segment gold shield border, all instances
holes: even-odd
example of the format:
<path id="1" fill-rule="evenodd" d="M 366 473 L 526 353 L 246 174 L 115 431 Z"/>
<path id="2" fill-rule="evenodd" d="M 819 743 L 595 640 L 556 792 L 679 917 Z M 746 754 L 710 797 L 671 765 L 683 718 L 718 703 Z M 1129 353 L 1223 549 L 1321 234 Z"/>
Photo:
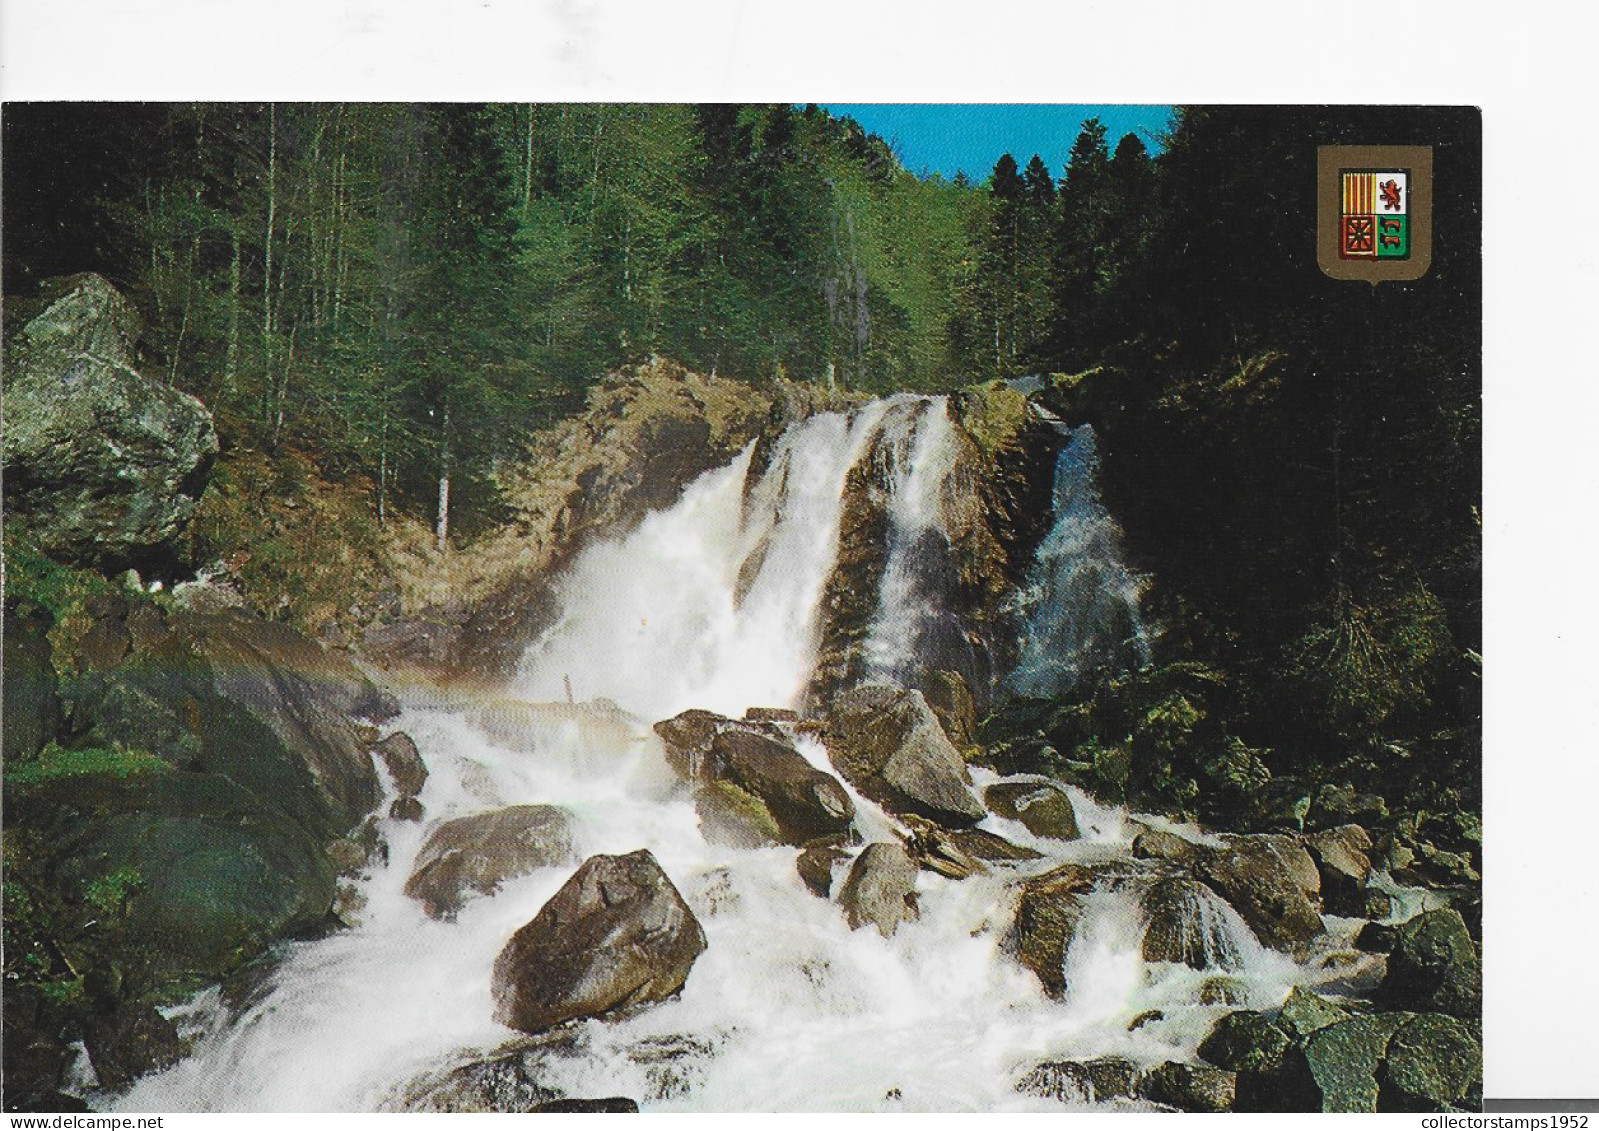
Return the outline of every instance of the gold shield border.
<path id="1" fill-rule="evenodd" d="M 1433 154 L 1431 146 L 1362 146 L 1326 145 L 1318 146 L 1317 177 L 1317 261 L 1322 271 L 1333 279 L 1365 281 L 1374 284 L 1384 281 L 1408 281 L 1422 278 L 1430 268 L 1432 252 L 1432 188 Z M 1341 169 L 1386 168 L 1409 169 L 1409 225 L 1410 255 L 1404 259 L 1360 261 L 1341 258 L 1339 251 Z"/>

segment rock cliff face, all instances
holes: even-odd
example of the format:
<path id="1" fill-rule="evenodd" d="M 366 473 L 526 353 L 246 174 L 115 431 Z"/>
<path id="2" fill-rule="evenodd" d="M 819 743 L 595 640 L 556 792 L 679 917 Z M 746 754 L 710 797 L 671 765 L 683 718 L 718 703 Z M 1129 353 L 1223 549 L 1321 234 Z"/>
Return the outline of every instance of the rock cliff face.
<path id="1" fill-rule="evenodd" d="M 210 414 L 197 399 L 141 376 L 134 365 L 138 317 L 126 300 L 98 275 L 79 275 L 47 283 L 45 309 L 25 324 L 8 346 L 4 447 L 7 513 L 34 534 L 43 550 L 62 561 L 106 567 L 163 563 L 192 515 L 219 445 Z"/>

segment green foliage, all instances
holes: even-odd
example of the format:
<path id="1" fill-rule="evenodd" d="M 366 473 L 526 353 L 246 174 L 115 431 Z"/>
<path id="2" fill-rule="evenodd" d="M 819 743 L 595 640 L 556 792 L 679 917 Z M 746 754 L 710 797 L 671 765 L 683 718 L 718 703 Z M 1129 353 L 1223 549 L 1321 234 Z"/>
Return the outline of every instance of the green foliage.
<path id="1" fill-rule="evenodd" d="M 127 899 L 144 884 L 143 878 L 135 868 L 123 866 L 104 876 L 93 879 L 85 886 L 85 897 L 87 904 L 104 916 L 119 916 L 125 913 Z"/>
<path id="2" fill-rule="evenodd" d="M 72 671 L 72 658 L 78 641 L 93 623 L 85 605 L 91 598 L 116 592 L 116 584 L 94 571 L 60 563 L 44 554 L 30 537 L 8 524 L 4 539 L 4 589 L 7 602 L 31 601 L 46 609 L 54 620 L 49 635 L 56 672 Z"/>
<path id="3" fill-rule="evenodd" d="M 35 785 L 83 775 L 105 775 L 121 779 L 138 774 L 168 771 L 171 766 L 158 756 L 136 749 L 125 750 L 95 747 L 68 749 L 50 741 L 36 760 L 25 763 L 7 765 L 4 770 L 5 782 L 10 785 Z"/>

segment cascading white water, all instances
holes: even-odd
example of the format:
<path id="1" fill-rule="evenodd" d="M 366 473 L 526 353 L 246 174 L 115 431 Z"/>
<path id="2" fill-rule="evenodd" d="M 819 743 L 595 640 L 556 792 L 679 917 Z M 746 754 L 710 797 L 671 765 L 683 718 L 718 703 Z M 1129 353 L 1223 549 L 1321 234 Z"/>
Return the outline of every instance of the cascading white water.
<path id="1" fill-rule="evenodd" d="M 1102 503 L 1097 482 L 1099 461 L 1097 439 L 1091 425 L 1076 427 L 1057 458 L 1053 488 L 1055 523 L 1036 552 L 1035 561 L 1014 606 L 1021 628 L 1019 655 L 1007 683 L 1018 694 L 1041 698 L 1053 697 L 1072 687 L 1086 672 L 1148 665 L 1151 656 L 1148 634 L 1139 609 L 1142 581 L 1126 567 L 1121 553 L 1119 528 Z"/>
<path id="2" fill-rule="evenodd" d="M 938 530 L 948 424 L 941 400 L 897 398 L 797 425 L 775 447 L 770 467 L 746 494 L 751 452 L 689 485 L 678 502 L 615 543 L 590 548 L 560 585 L 561 619 L 529 651 L 513 698 L 501 701 L 414 700 L 396 723 L 416 739 L 431 772 L 421 796 L 430 823 L 516 803 L 557 803 L 574 814 L 574 845 L 582 855 L 650 849 L 701 920 L 709 943 L 678 998 L 621 1021 L 582 1023 L 571 1046 L 545 1057 L 540 1080 L 573 1096 L 630 1095 L 652 1110 L 1059 1110 L 1053 1101 L 1017 1093 L 1014 1083 L 1039 1060 L 1122 1054 L 1146 1064 L 1189 1054 L 1224 1007 L 1201 1003 L 1203 971 L 1141 959 L 1142 917 L 1135 893 L 1112 885 L 1091 893 L 1067 960 L 1065 1000 L 1045 998 L 1034 976 L 1002 952 L 1015 877 L 1065 863 L 1127 859 L 1134 829 L 1124 813 L 1071 790 L 1083 837 L 1070 843 L 1038 839 L 1019 823 L 990 815 L 981 827 L 1045 854 L 1039 860 L 957 881 L 924 870 L 917 881 L 922 916 L 890 937 L 850 930 L 840 909 L 801 886 L 792 848 L 743 849 L 706 842 L 683 787 L 672 780 L 649 724 L 691 706 L 727 713 L 799 702 L 814 666 L 820 603 L 836 554 L 842 497 L 849 468 L 876 452 L 904 461 L 889 477 L 891 523 L 909 538 Z M 433 921 L 402 891 L 429 825 L 381 820 L 389 854 L 360 885 L 366 902 L 353 929 L 293 947 L 241 1006 L 209 991 L 181 1011 L 195 1049 L 181 1064 L 106 1102 L 124 1110 L 364 1110 L 403 1107 L 419 1081 L 493 1051 L 519 1035 L 493 1021 L 490 974 L 497 952 L 568 878 L 571 867 L 545 868 L 468 903 L 453 922 Z M 1291 985 L 1321 976 L 1261 947 L 1239 947 L 1235 975 L 1255 1005 L 1279 1004 Z M 880 657 L 914 658 L 917 636 L 894 636 L 927 596 L 895 574 L 892 548 L 873 638 Z M 896 820 L 850 790 L 867 839 L 892 837 Z M 796 747 L 819 768 L 831 769 L 818 742 L 796 736 Z M 1128 1028 L 1153 1009 L 1164 1019 Z M 975 769 L 979 789 L 999 779 Z M 659 1049 L 678 1050 L 665 1072 Z M 582 702 L 564 703 L 567 681 Z"/>

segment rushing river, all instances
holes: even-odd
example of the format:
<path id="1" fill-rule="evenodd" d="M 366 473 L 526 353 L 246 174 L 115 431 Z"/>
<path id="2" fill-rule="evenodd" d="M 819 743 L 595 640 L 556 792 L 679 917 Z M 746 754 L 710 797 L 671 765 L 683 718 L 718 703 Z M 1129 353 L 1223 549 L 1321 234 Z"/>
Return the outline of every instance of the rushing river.
<path id="1" fill-rule="evenodd" d="M 745 849 L 706 842 L 684 786 L 672 777 L 650 725 L 691 707 L 737 716 L 750 707 L 800 707 L 816 667 L 824 589 L 835 565 L 847 476 L 868 459 L 889 496 L 885 568 L 863 655 L 873 679 L 910 679 L 920 651 L 950 632 L 936 570 L 956 448 L 943 400 L 902 396 L 807 420 L 783 435 L 755 480 L 753 447 L 690 485 L 672 508 L 653 514 L 625 538 L 586 550 L 559 585 L 561 616 L 530 649 L 504 701 L 413 690 L 396 725 L 414 737 L 429 768 L 422 823 L 383 819 L 388 856 L 359 882 L 364 903 L 351 930 L 298 945 L 248 994 L 204 993 L 177 1014 L 194 1042 L 191 1056 L 114 1101 L 118 1110 L 365 1110 L 402 1108 L 423 1082 L 520 1037 L 494 1020 L 490 972 L 503 945 L 570 876 L 571 866 L 542 869 L 468 902 L 454 922 L 432 920 L 402 890 L 429 827 L 442 820 L 519 803 L 557 804 L 572 812 L 579 855 L 650 849 L 699 918 L 709 942 L 679 997 L 619 1022 L 585 1022 L 544 1060 L 542 1082 L 573 1096 L 632 1096 L 647 1110 L 1061 1110 L 1057 1101 L 1019 1093 L 1014 1085 L 1037 1062 L 1120 1054 L 1143 1064 L 1190 1057 L 1215 1018 L 1239 1004 L 1275 1008 L 1295 985 L 1329 981 L 1317 954 L 1300 961 L 1262 947 L 1225 902 L 1198 900 L 1189 913 L 1211 967 L 1144 962 L 1137 885 L 1094 890 L 1065 961 L 1065 998 L 1046 998 L 1035 976 L 1001 951 L 1017 877 L 1071 862 L 1129 858 L 1132 816 L 1070 791 L 1083 836 L 1071 843 L 1037 838 L 1019 823 L 991 815 L 979 826 L 1045 855 L 958 881 L 924 870 L 917 880 L 921 917 L 886 938 L 870 928 L 851 932 L 838 905 L 811 894 L 797 877 L 793 847 Z M 1075 677 L 1080 661 L 1147 661 L 1149 645 L 1137 613 L 1137 579 L 1122 566 L 1095 488 L 1092 434 L 1075 434 L 1056 473 L 1057 524 L 1017 605 L 1026 619 L 1015 686 L 1043 690 Z M 851 790 L 863 842 L 894 839 L 896 819 Z M 796 735 L 796 748 L 819 768 L 833 772 L 817 740 Z M 1234 1005 L 1215 999 L 1215 977 L 1226 976 Z M 997 775 L 974 769 L 978 790 Z M 1327 920 L 1333 936 L 1354 921 Z"/>

